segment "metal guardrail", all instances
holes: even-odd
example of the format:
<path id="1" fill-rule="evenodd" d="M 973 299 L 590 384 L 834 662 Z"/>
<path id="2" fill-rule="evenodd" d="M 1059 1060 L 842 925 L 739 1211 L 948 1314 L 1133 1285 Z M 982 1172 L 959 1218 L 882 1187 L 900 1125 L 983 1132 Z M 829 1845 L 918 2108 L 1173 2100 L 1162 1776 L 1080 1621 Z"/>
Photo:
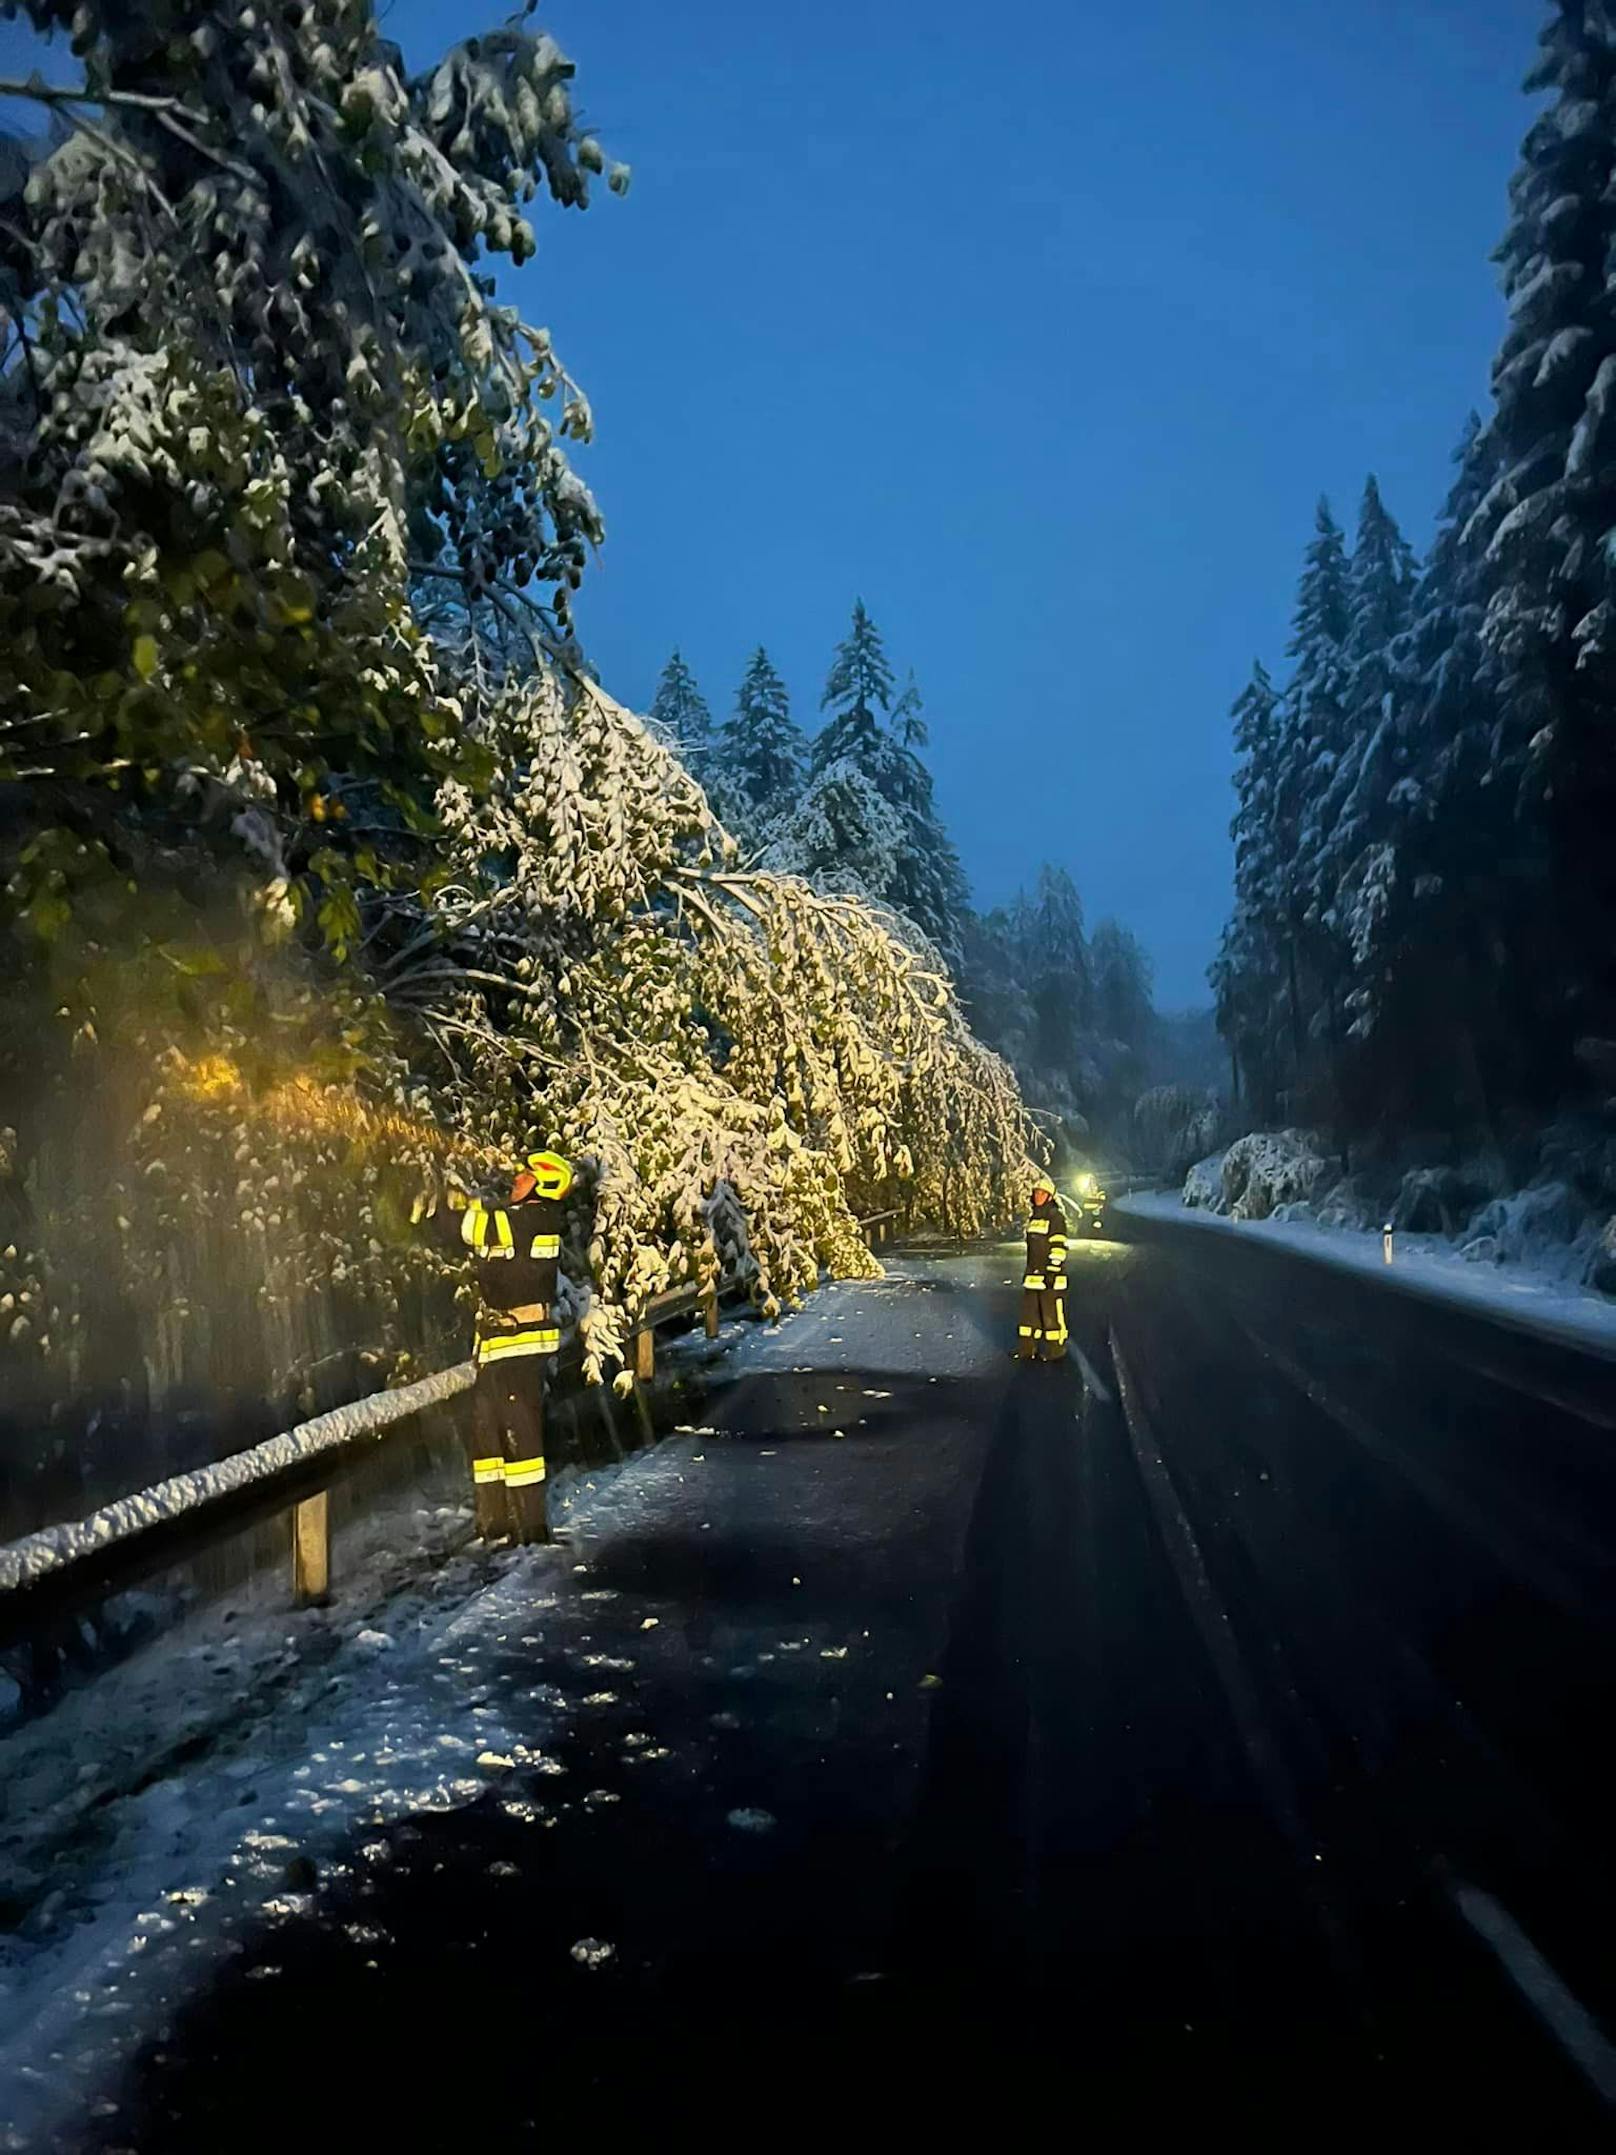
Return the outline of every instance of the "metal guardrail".
<path id="1" fill-rule="evenodd" d="M 305 1605 L 328 1592 L 331 1573 L 330 1489 L 346 1469 L 405 1424 L 473 1389 L 478 1365 L 468 1360 L 411 1385 L 350 1402 L 217 1463 L 117 1500 L 84 1520 L 50 1527 L 0 1547 L 0 1648 L 18 1643 L 280 1512 L 289 1516 L 294 1600 Z M 650 1298 L 629 1334 L 636 1386 L 649 1386 L 655 1375 L 655 1332 L 669 1323 L 701 1313 L 708 1338 L 718 1335 L 721 1299 L 740 1290 L 737 1282 L 708 1289 L 693 1283 Z M 575 1331 L 564 1339 L 557 1361 L 564 1378 L 575 1374 L 580 1349 Z M 860 1220 L 871 1240 L 885 1240 L 896 1209 Z"/>
<path id="2" fill-rule="evenodd" d="M 219 1462 L 115 1501 L 87 1519 L 44 1529 L 0 1548 L 0 1647 L 16 1644 L 280 1512 L 289 1516 L 294 1598 L 302 1604 L 322 1597 L 330 1583 L 329 1490 L 345 1470 L 404 1425 L 473 1389 L 478 1365 L 470 1359 L 408 1386 L 348 1403 Z M 708 1337 L 716 1336 L 721 1295 L 691 1284 L 651 1298 L 630 1334 L 635 1377 L 647 1385 L 653 1376 L 655 1331 L 680 1318 L 702 1312 Z M 564 1340 L 558 1359 L 565 1375 L 575 1369 L 579 1351 L 576 1333 Z"/>

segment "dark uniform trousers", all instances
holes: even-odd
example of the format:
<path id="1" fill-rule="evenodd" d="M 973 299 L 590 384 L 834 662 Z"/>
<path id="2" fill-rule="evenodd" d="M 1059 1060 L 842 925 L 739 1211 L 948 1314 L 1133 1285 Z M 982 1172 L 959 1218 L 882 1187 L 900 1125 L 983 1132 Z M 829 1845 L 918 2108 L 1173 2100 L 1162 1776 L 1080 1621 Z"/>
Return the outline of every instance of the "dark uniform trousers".
<path id="1" fill-rule="evenodd" d="M 473 1402 L 471 1452 L 478 1533 L 490 1541 L 509 1533 L 523 1543 L 548 1539 L 544 1437 L 544 1384 L 542 1364 L 536 1360 L 480 1362 Z"/>
<path id="2" fill-rule="evenodd" d="M 1052 1361 L 1066 1358 L 1068 1346 L 1065 1301 L 1067 1286 L 1067 1231 L 1064 1212 L 1053 1198 L 1034 1208 L 1027 1222 L 1027 1252 L 1016 1347 L 1017 1358 Z"/>
<path id="3" fill-rule="evenodd" d="M 475 1256 L 480 1300 L 475 1351 L 479 1371 L 473 1401 L 470 1450 L 477 1528 L 487 1541 L 511 1535 L 523 1543 L 548 1540 L 544 1430 L 545 1365 L 561 1344 L 555 1306 L 563 1210 L 559 1203 L 538 1197 L 495 1209 L 473 1200 L 440 1224 L 440 1239 Z"/>

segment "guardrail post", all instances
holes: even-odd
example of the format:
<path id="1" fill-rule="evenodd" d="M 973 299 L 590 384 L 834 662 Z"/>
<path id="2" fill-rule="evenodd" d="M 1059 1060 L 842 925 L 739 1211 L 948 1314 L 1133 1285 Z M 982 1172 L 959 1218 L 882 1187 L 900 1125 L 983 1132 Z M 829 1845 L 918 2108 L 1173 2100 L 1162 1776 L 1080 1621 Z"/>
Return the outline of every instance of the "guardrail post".
<path id="1" fill-rule="evenodd" d="M 292 1512 L 293 1592 L 296 1606 L 307 1606 L 324 1599 L 329 1592 L 330 1576 L 329 1492 L 322 1490 L 296 1504 Z"/>
<path id="2" fill-rule="evenodd" d="M 718 1296 L 716 1290 L 709 1293 L 704 1297 L 703 1308 L 705 1336 L 710 1339 L 718 1337 L 720 1326 L 720 1313 Z"/>
<path id="3" fill-rule="evenodd" d="M 635 1378 L 642 1383 L 649 1383 L 653 1380 L 655 1363 L 655 1334 L 649 1327 L 644 1327 L 635 1334 Z"/>

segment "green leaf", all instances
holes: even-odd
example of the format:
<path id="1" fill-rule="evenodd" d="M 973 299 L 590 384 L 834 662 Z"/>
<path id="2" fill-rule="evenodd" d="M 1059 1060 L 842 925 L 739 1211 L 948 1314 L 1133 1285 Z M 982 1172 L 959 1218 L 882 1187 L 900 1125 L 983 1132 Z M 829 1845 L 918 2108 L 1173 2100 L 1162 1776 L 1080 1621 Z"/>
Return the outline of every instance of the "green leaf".
<path id="1" fill-rule="evenodd" d="M 133 647 L 133 666 L 142 681 L 150 681 L 158 671 L 160 663 L 160 654 L 156 638 L 149 633 L 143 633 L 135 639 Z"/>

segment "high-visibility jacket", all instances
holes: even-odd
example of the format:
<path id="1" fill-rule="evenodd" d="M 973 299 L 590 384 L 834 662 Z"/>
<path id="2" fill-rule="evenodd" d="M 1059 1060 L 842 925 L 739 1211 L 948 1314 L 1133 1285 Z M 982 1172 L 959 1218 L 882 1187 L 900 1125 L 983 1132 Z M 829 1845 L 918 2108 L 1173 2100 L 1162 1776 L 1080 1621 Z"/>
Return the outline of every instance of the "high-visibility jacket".
<path id="1" fill-rule="evenodd" d="M 557 1352 L 560 1342 L 556 1303 L 563 1210 L 560 1202 L 535 1196 L 503 1207 L 490 1207 L 475 1198 L 458 1209 L 452 1205 L 436 1215 L 437 1235 L 445 1249 L 459 1249 L 474 1258 L 480 1303 L 476 1337 L 476 1357 L 480 1365 Z"/>
<path id="2" fill-rule="evenodd" d="M 1027 1269 L 1023 1284 L 1026 1289 L 1064 1293 L 1067 1285 L 1067 1227 L 1064 1212 L 1057 1199 L 1052 1195 L 1033 1208 L 1027 1222 Z"/>
<path id="3" fill-rule="evenodd" d="M 1020 1352 L 1045 1360 L 1065 1355 L 1068 1337 L 1064 1299 L 1067 1287 L 1067 1227 L 1064 1213 L 1056 1197 L 1051 1196 L 1031 1211 L 1026 1225 L 1027 1253 L 1019 1327 Z"/>

